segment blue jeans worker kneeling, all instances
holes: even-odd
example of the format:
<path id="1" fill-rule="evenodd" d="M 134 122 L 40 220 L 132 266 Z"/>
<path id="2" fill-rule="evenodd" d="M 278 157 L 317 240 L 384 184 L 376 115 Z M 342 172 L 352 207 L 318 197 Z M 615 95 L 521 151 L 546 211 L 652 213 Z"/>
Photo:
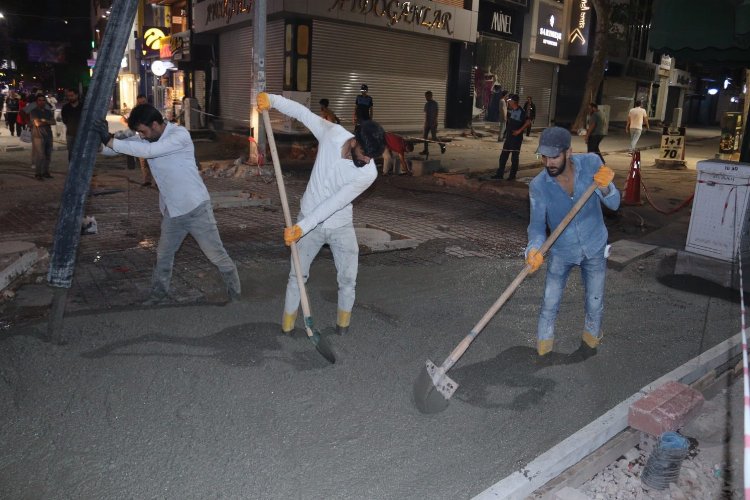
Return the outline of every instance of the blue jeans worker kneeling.
<path id="1" fill-rule="evenodd" d="M 373 159 L 383 154 L 385 146 L 385 132 L 379 124 L 371 119 L 362 121 L 356 129 L 354 135 L 340 125 L 330 122 L 311 112 L 307 107 L 278 95 L 261 92 L 257 98 L 258 109 L 262 112 L 272 107 L 284 114 L 300 121 L 313 133 L 319 143 L 317 156 L 307 185 L 300 204 L 300 212 L 297 223 L 284 231 L 284 239 L 287 246 L 296 241 L 304 283 L 308 280 L 310 265 L 325 243 L 329 245 L 337 272 L 338 294 L 336 332 L 342 336 L 348 331 L 355 295 L 359 249 L 353 224 L 352 202 L 376 180 L 378 173 Z M 288 333 L 293 331 L 300 303 L 300 292 L 292 263 L 286 291 L 284 310 L 281 326 L 283 332 Z"/>
<path id="2" fill-rule="evenodd" d="M 553 348 L 555 321 L 569 273 L 574 266 L 580 267 L 585 291 L 585 317 L 580 350 L 590 355 L 595 354 L 602 337 L 601 328 L 606 270 L 606 252 L 608 233 L 604 222 L 601 204 L 615 211 L 620 204 L 620 194 L 613 184 L 614 172 L 601 164 L 601 159 L 594 153 L 572 155 L 570 132 L 557 126 L 543 130 L 536 153 L 541 155 L 545 169 L 530 182 L 530 223 L 528 227 L 528 243 L 525 254 L 532 273 L 542 265 L 544 259 L 539 250 L 546 238 L 547 225 L 552 230 L 558 226 L 581 196 L 594 181 L 598 188 L 564 230 L 549 251 L 545 288 L 537 330 L 537 351 L 540 356 L 548 354 Z"/>

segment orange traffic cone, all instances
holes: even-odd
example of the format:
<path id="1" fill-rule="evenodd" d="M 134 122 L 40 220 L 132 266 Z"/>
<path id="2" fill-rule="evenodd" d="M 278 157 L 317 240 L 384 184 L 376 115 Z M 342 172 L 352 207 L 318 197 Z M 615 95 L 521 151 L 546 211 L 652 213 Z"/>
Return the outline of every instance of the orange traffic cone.
<path id="1" fill-rule="evenodd" d="M 632 156 L 630 169 L 626 185 L 625 194 L 621 202 L 624 205 L 641 205 L 640 192 L 641 179 L 640 168 L 640 150 L 634 150 Z"/>

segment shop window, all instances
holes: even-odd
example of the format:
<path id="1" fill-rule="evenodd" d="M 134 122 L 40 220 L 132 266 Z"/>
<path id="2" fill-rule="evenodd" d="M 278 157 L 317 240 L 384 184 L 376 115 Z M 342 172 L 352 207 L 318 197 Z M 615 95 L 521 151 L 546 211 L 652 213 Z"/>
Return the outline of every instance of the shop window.
<path id="1" fill-rule="evenodd" d="M 285 31 L 284 72 L 284 90 L 310 92 L 311 52 L 311 38 L 312 26 L 310 20 L 286 20 Z"/>

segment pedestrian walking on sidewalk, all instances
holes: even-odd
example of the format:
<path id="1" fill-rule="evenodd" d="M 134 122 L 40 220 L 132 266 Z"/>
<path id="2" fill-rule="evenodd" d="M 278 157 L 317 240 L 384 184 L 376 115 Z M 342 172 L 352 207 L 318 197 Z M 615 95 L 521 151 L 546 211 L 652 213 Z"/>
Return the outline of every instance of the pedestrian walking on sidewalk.
<path id="1" fill-rule="evenodd" d="M 52 178 L 49 172 L 53 143 L 52 126 L 55 122 L 53 111 L 48 107 L 44 95 L 39 94 L 36 98 L 35 105 L 29 115 L 30 123 L 32 127 L 31 133 L 32 139 L 32 162 L 35 167 L 35 179 L 40 180 L 47 178 Z"/>
<path id="2" fill-rule="evenodd" d="M 643 127 L 647 130 L 649 129 L 649 125 L 647 112 L 642 106 L 642 100 L 638 99 L 635 103 L 635 107 L 629 111 L 626 126 L 626 133 L 629 134 L 631 139 L 629 152 L 633 152 L 636 148 L 637 143 L 642 133 Z"/>
<path id="3" fill-rule="evenodd" d="M 433 99 L 433 95 L 431 91 L 425 92 L 424 118 L 423 133 L 424 145 L 423 150 L 419 154 L 428 157 L 429 153 L 428 136 L 431 135 L 432 140 L 436 142 L 438 141 L 437 135 L 438 119 L 438 103 Z M 445 144 L 439 143 L 441 154 L 445 152 Z"/>
<path id="4" fill-rule="evenodd" d="M 62 120 L 66 127 L 66 141 L 68 152 L 68 161 L 70 162 L 73 150 L 75 139 L 79 125 L 83 106 L 79 99 L 79 94 L 77 89 L 71 88 L 66 91 L 67 103 L 62 107 L 61 114 Z"/>
<path id="5" fill-rule="evenodd" d="M 505 134 L 508 116 L 508 104 L 507 100 L 508 92 L 507 90 L 502 90 L 500 94 L 500 100 L 499 107 L 500 105 L 499 116 L 499 125 L 498 142 L 502 142 L 504 138 Z"/>
<path id="6" fill-rule="evenodd" d="M 548 354 L 553 348 L 555 322 L 568 276 L 573 267 L 580 267 L 585 292 L 585 318 L 580 351 L 587 355 L 595 354 L 602 337 L 601 327 L 604 305 L 603 301 L 607 259 L 607 229 L 604 223 L 601 204 L 615 211 L 620 204 L 620 194 L 613 184 L 614 172 L 601 164 L 600 158 L 593 154 L 572 154 L 570 132 L 560 127 L 549 127 L 542 132 L 537 150 L 545 169 L 530 182 L 530 222 L 528 228 L 528 244 L 524 254 L 533 274 L 545 260 L 539 250 L 547 237 L 547 229 L 554 230 L 593 182 L 599 186 L 549 250 L 546 279 L 537 332 L 537 351 L 540 357 Z"/>
<path id="7" fill-rule="evenodd" d="M 377 179 L 377 169 L 373 160 L 384 152 L 384 131 L 379 124 L 371 119 L 363 121 L 353 135 L 341 126 L 327 121 L 311 112 L 307 107 L 278 95 L 259 93 L 257 101 L 260 112 L 272 107 L 284 114 L 300 121 L 312 132 L 319 142 L 318 152 L 309 181 L 302 198 L 296 225 L 283 231 L 286 245 L 296 242 L 304 282 L 308 280 L 311 263 L 325 244 L 329 245 L 337 272 L 338 294 L 336 332 L 342 335 L 348 331 L 355 295 L 359 249 L 352 219 L 352 202 Z M 290 333 L 294 328 L 300 302 L 300 292 L 297 282 L 294 265 L 292 265 L 287 286 L 281 326 L 283 332 Z"/>
<path id="8" fill-rule="evenodd" d="M 499 160 L 499 167 L 492 179 L 503 180 L 506 166 L 509 156 L 511 159 L 511 170 L 508 180 L 515 180 L 519 166 L 519 156 L 523 140 L 523 134 L 526 129 L 531 126 L 531 122 L 528 118 L 524 110 L 519 106 L 519 96 L 516 94 L 511 94 L 508 100 L 509 108 L 505 140 L 503 144 L 503 148 Z"/>
<path id="9" fill-rule="evenodd" d="M 225 250 L 218 231 L 208 191 L 200 175 L 195 159 L 194 146 L 189 133 L 184 127 L 165 121 L 161 113 L 149 104 L 141 104 L 132 109 L 128 119 L 128 128 L 136 133 L 120 140 L 109 133 L 106 120 L 98 120 L 93 127 L 105 145 L 104 154 L 125 154 L 149 160 L 153 176 L 159 188 L 160 211 L 163 215 L 150 296 L 143 305 L 154 305 L 165 301 L 168 297 L 175 254 L 188 234 L 192 235 L 203 252 L 218 269 L 224 281 L 230 300 L 238 300 L 241 293 L 241 285 L 236 266 Z"/>
<path id="10" fill-rule="evenodd" d="M 587 152 L 591 153 L 595 153 L 600 157 L 602 164 L 606 163 L 600 151 L 599 146 L 605 135 L 605 120 L 602 112 L 598 109 L 598 105 L 595 103 L 590 103 L 589 108 L 590 113 L 588 120 L 588 125 L 586 130 L 585 141 L 587 145 Z"/>

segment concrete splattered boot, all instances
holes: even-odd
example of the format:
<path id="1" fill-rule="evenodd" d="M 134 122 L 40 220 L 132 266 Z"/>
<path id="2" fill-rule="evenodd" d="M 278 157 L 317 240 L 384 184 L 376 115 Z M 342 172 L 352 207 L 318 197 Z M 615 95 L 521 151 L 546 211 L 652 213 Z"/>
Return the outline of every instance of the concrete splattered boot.
<path id="1" fill-rule="evenodd" d="M 580 346 L 575 354 L 580 357 L 584 360 L 588 358 L 597 354 L 597 349 L 602 339 L 603 335 L 596 337 L 592 335 L 588 332 L 584 331 L 581 342 Z"/>
<path id="2" fill-rule="evenodd" d="M 349 328 L 351 317 L 351 311 L 344 311 L 339 309 L 337 312 L 336 333 L 343 336 L 347 334 Z"/>
<path id="3" fill-rule="evenodd" d="M 537 352 L 539 356 L 544 356 L 551 352 L 553 348 L 553 344 L 554 340 L 552 339 L 537 339 Z"/>
<path id="4" fill-rule="evenodd" d="M 290 333 L 294 330 L 296 319 L 298 314 L 298 310 L 293 311 L 295 312 L 290 313 L 284 312 L 281 323 L 282 332 L 287 334 Z"/>

